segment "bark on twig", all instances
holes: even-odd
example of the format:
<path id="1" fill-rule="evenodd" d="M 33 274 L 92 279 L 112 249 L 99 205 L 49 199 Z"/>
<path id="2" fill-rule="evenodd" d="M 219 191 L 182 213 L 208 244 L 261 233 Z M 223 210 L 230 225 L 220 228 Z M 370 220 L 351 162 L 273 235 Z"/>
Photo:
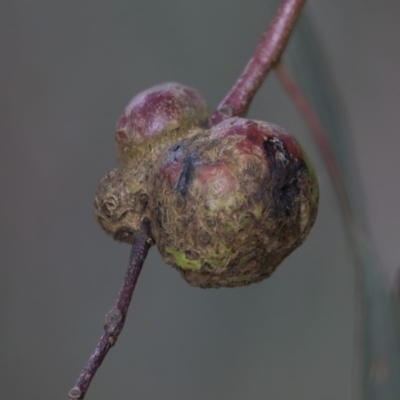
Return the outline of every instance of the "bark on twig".
<path id="1" fill-rule="evenodd" d="M 99 341 L 94 352 L 83 369 L 75 385 L 69 393 L 70 400 L 83 399 L 94 376 L 97 370 L 101 365 L 106 355 L 110 349 L 115 343 L 123 328 L 132 296 L 137 281 L 148 251 L 152 244 L 152 240 L 144 231 L 140 231 L 135 234 L 130 257 L 129 265 L 115 305 L 111 311 L 106 316 L 104 328 L 104 332 Z"/>
<path id="2" fill-rule="evenodd" d="M 264 80 L 269 71 L 274 67 L 279 60 L 285 48 L 296 22 L 305 3 L 305 0 L 282 0 L 278 9 L 272 21 L 265 32 L 253 55 L 241 75 L 225 98 L 223 99 L 210 119 L 210 124 L 215 125 L 225 119 L 236 116 L 244 116 L 254 96 Z"/>

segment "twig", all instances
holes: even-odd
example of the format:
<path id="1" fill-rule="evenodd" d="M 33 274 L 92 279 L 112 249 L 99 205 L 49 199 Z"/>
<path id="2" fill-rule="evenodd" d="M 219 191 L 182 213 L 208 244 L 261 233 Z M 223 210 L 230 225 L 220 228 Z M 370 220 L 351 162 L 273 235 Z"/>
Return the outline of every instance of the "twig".
<path id="1" fill-rule="evenodd" d="M 373 247 L 369 241 L 369 237 L 361 226 L 355 214 L 333 153 L 327 140 L 327 136 L 315 112 L 282 64 L 280 62 L 275 69 L 278 79 L 305 120 L 308 125 L 325 163 L 339 201 L 345 226 L 350 242 L 356 265 L 355 274 L 356 291 L 359 295 L 357 307 L 359 312 L 359 327 L 355 329 L 356 352 L 360 352 L 362 368 L 354 364 L 354 373 L 357 383 L 361 380 L 361 387 L 355 387 L 355 398 L 370 400 L 396 398 L 400 392 L 400 354 L 399 333 L 400 327 L 398 309 L 385 287 L 377 266 L 377 262 Z"/>
<path id="2" fill-rule="evenodd" d="M 235 116 L 244 116 L 254 96 L 264 80 L 267 74 L 275 65 L 279 60 L 283 52 L 294 27 L 296 21 L 305 3 L 305 0 L 282 0 L 278 9 L 272 21 L 265 32 L 253 55 L 238 80 L 210 118 L 210 124 L 215 125 L 225 119 Z"/>
<path id="3" fill-rule="evenodd" d="M 150 237 L 144 231 L 140 231 L 135 234 L 130 257 L 129 265 L 114 308 L 107 314 L 104 327 L 104 332 L 99 341 L 94 352 L 79 376 L 75 386 L 70 390 L 69 394 L 70 400 L 83 399 L 94 376 L 97 370 L 101 365 L 106 355 L 110 349 L 115 343 L 123 328 L 133 292 L 148 251 L 152 244 Z"/>
<path id="4" fill-rule="evenodd" d="M 354 215 L 349 197 L 333 153 L 323 127 L 320 122 L 318 117 L 314 110 L 295 83 L 287 71 L 282 62 L 279 62 L 275 68 L 276 75 L 281 84 L 286 91 L 306 122 L 322 156 L 325 163 L 333 185 L 338 197 L 339 203 L 341 208 L 344 225 L 348 228 L 348 233 L 353 234 Z"/>
<path id="5" fill-rule="evenodd" d="M 364 316 L 362 312 L 362 304 L 365 300 L 365 294 L 362 285 L 362 275 L 359 267 L 362 262 L 362 257 L 359 251 L 360 247 L 358 241 L 355 217 L 347 191 L 334 155 L 327 139 L 327 135 L 315 111 L 302 92 L 290 75 L 281 60 L 276 66 L 275 71 L 276 75 L 280 83 L 305 121 L 322 157 L 329 174 L 334 190 L 337 196 L 343 222 L 348 237 L 351 244 L 349 247 L 353 254 L 357 268 L 355 270 L 355 292 L 359 294 L 357 304 L 357 310 L 359 314 L 359 323 L 355 326 L 353 339 L 354 343 L 354 351 L 352 372 L 354 384 L 354 397 L 359 399 L 359 390 L 358 383 L 360 380 L 360 375 L 359 366 L 356 359 L 361 357 L 360 350 L 365 340 L 363 326 L 365 325 Z"/>

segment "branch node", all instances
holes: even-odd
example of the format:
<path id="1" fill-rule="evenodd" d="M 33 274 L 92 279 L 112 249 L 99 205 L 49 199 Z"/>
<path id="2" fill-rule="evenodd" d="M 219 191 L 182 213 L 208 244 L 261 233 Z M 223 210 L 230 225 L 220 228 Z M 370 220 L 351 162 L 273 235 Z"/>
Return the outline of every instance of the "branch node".
<path id="1" fill-rule="evenodd" d="M 221 107 L 221 109 L 219 111 L 222 116 L 226 119 L 232 117 L 233 115 L 233 111 L 232 106 L 228 105 Z"/>
<path id="2" fill-rule="evenodd" d="M 109 333 L 113 333 L 122 319 L 122 313 L 118 308 L 114 307 L 106 316 L 105 321 L 105 328 Z"/>
<path id="3" fill-rule="evenodd" d="M 285 48 L 295 24 L 305 3 L 305 0 L 281 0 L 279 7 L 272 21 L 263 36 L 252 57 L 246 66 L 240 77 L 227 95 L 219 105 L 209 120 L 210 126 L 215 126 L 224 120 L 234 116 L 243 117 L 246 113 L 255 94 L 271 69 L 275 67 L 281 56 Z"/>
<path id="4" fill-rule="evenodd" d="M 69 391 L 69 396 L 70 400 L 75 400 L 80 398 L 82 393 L 79 387 L 75 386 Z"/>
<path id="5" fill-rule="evenodd" d="M 108 338 L 108 342 L 109 342 L 111 346 L 114 346 L 115 342 L 116 344 L 117 338 L 112 336 L 111 336 Z"/>

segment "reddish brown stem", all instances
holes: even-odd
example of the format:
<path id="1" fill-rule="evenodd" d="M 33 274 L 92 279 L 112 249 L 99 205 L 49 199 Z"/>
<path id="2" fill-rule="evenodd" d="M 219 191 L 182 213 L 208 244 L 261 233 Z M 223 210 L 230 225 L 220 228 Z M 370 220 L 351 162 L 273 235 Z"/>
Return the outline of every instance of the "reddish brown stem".
<path id="1" fill-rule="evenodd" d="M 275 70 L 277 78 L 304 119 L 308 126 L 325 164 L 338 199 L 340 209 L 344 225 L 347 229 L 348 238 L 352 244 L 351 247 L 357 265 L 362 263 L 358 249 L 358 242 L 354 215 L 350 200 L 334 155 L 327 139 L 327 135 L 316 113 L 282 63 L 282 61 L 276 65 Z M 354 331 L 354 347 L 356 353 L 353 358 L 353 367 L 354 381 L 358 383 L 358 365 L 355 361 L 359 358 L 358 353 L 360 340 L 364 340 L 364 334 L 361 327 L 363 322 L 360 320 Z M 365 301 L 362 286 L 359 285 L 362 280 L 359 268 L 356 268 L 355 293 L 361 293 L 362 300 L 357 304 L 358 313 L 363 319 L 361 301 Z M 359 388 L 355 388 L 356 398 Z"/>
<path id="2" fill-rule="evenodd" d="M 79 376 L 75 386 L 70 390 L 69 394 L 70 400 L 83 399 L 94 376 L 97 370 L 101 365 L 106 355 L 110 349 L 115 343 L 123 328 L 133 292 L 149 248 L 151 247 L 152 241 L 146 233 L 139 231 L 135 235 L 130 256 L 129 265 L 114 308 L 108 313 L 105 319 L 104 332 L 99 341 L 94 352 Z"/>
<path id="3" fill-rule="evenodd" d="M 308 125 L 326 165 L 339 201 L 345 226 L 351 243 L 350 247 L 355 258 L 355 291 L 358 295 L 356 315 L 359 319 L 354 331 L 354 344 L 355 351 L 353 371 L 356 383 L 362 380 L 361 387 L 355 387 L 354 398 L 372 399 L 395 398 L 400 388 L 398 379 L 400 370 L 398 354 L 399 329 L 400 325 L 396 325 L 398 321 L 398 309 L 394 304 L 392 298 L 387 295 L 378 273 L 373 247 L 368 239 L 368 232 L 364 231 L 357 220 L 339 169 L 335 157 L 327 140 L 327 136 L 315 112 L 281 63 L 276 68 L 277 77 Z M 361 364 L 355 361 L 361 359 Z"/>
<path id="4" fill-rule="evenodd" d="M 224 99 L 223 99 L 210 119 L 210 124 L 215 125 L 225 119 L 235 116 L 244 116 L 254 96 L 268 73 L 275 65 L 279 60 L 285 48 L 296 21 L 305 3 L 305 0 L 282 0 L 278 9 L 272 21 L 265 32 L 253 56 L 248 63 L 238 80 Z"/>
<path id="5" fill-rule="evenodd" d="M 335 157 L 327 140 L 327 136 L 314 110 L 295 83 L 282 63 L 278 63 L 275 68 L 276 75 L 281 84 L 303 117 L 309 127 L 312 134 L 325 163 L 339 201 L 345 226 L 347 226 L 351 234 L 353 230 L 354 216 L 349 197 L 341 176 Z"/>

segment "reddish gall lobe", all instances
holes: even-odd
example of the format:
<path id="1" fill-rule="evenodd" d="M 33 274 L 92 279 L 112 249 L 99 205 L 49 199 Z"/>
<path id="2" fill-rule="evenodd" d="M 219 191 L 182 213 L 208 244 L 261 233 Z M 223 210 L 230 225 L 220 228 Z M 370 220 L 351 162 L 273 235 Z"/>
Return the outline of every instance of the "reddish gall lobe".
<path id="1" fill-rule="evenodd" d="M 165 83 L 146 90 L 135 96 L 126 107 L 116 126 L 116 141 L 118 146 L 122 146 L 130 144 L 138 145 L 148 140 L 153 140 L 159 136 L 166 134 L 177 129 L 186 129 L 193 126 L 198 126 L 204 123 L 208 116 L 208 110 L 207 103 L 195 89 L 176 83 Z"/>
<path id="2" fill-rule="evenodd" d="M 119 163 L 119 167 L 104 177 L 97 190 L 95 202 L 95 213 L 98 220 L 104 230 L 118 240 L 129 242 L 131 238 L 131 233 L 136 231 L 148 214 L 147 200 L 143 202 L 144 198 L 148 199 L 152 194 L 152 189 L 148 181 L 153 173 L 153 167 L 162 151 L 182 139 L 188 138 L 200 130 L 199 126 L 207 121 L 208 115 L 208 108 L 206 102 L 196 90 L 187 86 L 176 83 L 165 83 L 146 90 L 134 97 L 127 106 L 117 124 L 115 136 Z M 176 164 L 171 164 L 172 169 Z"/>

